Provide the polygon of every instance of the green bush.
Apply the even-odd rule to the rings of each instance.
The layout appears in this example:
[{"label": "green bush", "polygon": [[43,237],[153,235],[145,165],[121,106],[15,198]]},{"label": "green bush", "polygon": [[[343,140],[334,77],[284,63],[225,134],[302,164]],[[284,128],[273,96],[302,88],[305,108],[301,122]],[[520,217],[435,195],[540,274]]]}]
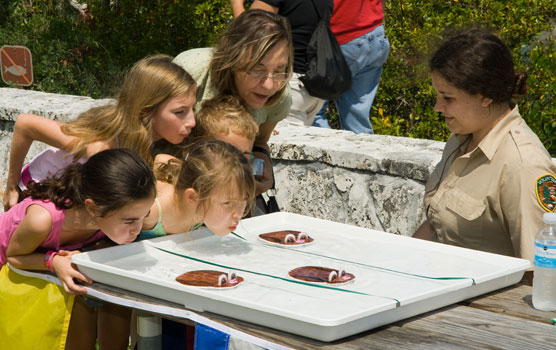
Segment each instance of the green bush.
[{"label": "green bush", "polygon": [[173,56],[189,48],[210,45],[221,30],[232,18],[228,0],[208,0],[166,1],[92,0],[87,2],[91,15],[83,16],[65,0],[36,0],[31,2],[15,0],[3,0],[0,6],[0,44],[5,45],[22,45],[29,48],[33,55],[34,78],[32,89],[48,92],[91,96],[97,98],[113,96],[120,85],[123,73],[134,63],[149,54],[165,53]]},{"label": "green bush", "polygon": [[523,61],[530,74],[528,82],[530,86],[530,93],[520,102],[520,111],[530,127],[534,130],[551,154],[556,157],[556,40],[553,38],[548,38],[544,40],[538,40],[534,46],[529,47],[524,50]]},{"label": "green bush", "polygon": [[386,1],[385,26],[391,45],[391,52],[384,69],[376,99],[370,114],[375,133],[441,140],[446,140],[450,133],[444,122],[433,109],[436,98],[427,70],[428,57],[439,43],[442,37],[453,31],[480,26],[499,34],[512,50],[517,69],[527,71],[530,75],[528,82],[530,89],[529,94],[518,102],[521,114],[552,155],[556,157],[556,86],[555,82],[556,68],[556,48],[554,40],[538,38],[540,32],[554,29],[550,19],[556,18],[556,3],[552,0],[529,0],[497,1],[487,0]]},{"label": "green bush", "polygon": [[34,2],[16,1],[8,1],[0,29],[0,42],[9,45],[23,45],[30,49],[32,54],[34,79],[32,89],[48,92],[101,97],[108,91],[113,91],[116,85],[115,76],[119,70],[109,58],[103,60],[108,63],[100,66],[97,61],[101,57],[106,57],[105,53],[99,50],[99,43],[94,41],[89,31],[82,28],[83,21],[79,15],[78,11],[72,8],[67,1],[39,0]]},{"label": "green bush", "polygon": [[[122,75],[133,63],[149,54],[160,53],[175,55],[190,48],[210,46],[221,31],[232,19],[229,0],[154,0],[92,0],[88,2],[91,16],[84,17],[65,0],[3,0],[0,4],[0,45],[27,45],[33,55],[35,81],[31,89],[49,92],[90,96],[96,98],[113,96],[121,82]],[[430,1],[410,0],[385,1],[385,26],[391,45],[390,55],[385,66],[375,103],[370,112],[370,118],[376,133],[439,140],[446,140],[450,133],[444,122],[433,109],[436,98],[426,66],[427,57],[446,33],[461,28],[480,26],[490,29],[499,34],[512,49],[518,69],[529,71],[530,93],[519,102],[521,113],[552,155],[556,157],[556,45],[554,39],[541,39],[537,36],[543,31],[553,29],[550,19],[556,17],[556,2],[552,0],[434,0]],[[330,110],[332,127],[338,127],[337,115],[332,104]]]}]

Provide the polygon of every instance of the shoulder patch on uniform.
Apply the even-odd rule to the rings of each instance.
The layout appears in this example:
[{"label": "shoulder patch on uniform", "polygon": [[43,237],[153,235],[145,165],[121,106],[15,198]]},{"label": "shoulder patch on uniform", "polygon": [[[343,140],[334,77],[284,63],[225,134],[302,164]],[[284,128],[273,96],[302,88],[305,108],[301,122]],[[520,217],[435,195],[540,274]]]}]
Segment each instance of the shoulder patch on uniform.
[{"label": "shoulder patch on uniform", "polygon": [[547,174],[540,177],[536,180],[535,186],[537,199],[539,203],[543,209],[549,212],[554,212],[556,208],[556,179],[554,175],[550,174]]}]

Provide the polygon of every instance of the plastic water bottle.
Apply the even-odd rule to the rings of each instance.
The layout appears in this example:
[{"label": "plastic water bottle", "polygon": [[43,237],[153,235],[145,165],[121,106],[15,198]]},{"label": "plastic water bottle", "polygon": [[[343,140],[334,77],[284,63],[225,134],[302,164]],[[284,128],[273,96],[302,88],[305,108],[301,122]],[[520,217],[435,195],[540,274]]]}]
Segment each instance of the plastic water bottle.
[{"label": "plastic water bottle", "polygon": [[556,213],[544,213],[543,218],[545,226],[537,234],[535,238],[535,250],[534,269],[533,290],[532,299],[533,305],[536,309],[544,311],[552,311],[556,310]]}]

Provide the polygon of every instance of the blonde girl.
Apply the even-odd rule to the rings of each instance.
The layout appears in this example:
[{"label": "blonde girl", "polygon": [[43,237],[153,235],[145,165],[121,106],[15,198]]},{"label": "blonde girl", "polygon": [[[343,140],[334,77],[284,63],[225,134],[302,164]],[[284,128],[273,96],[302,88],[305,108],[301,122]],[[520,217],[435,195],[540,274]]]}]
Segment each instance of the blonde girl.
[{"label": "blonde girl", "polygon": [[[90,279],[77,270],[70,259],[80,248],[106,236],[119,245],[133,242],[138,234],[156,196],[155,177],[147,163],[133,151],[125,149],[113,149],[101,152],[93,156],[83,165],[75,163],[67,167],[58,178],[46,178],[43,182],[31,184],[24,200],[0,215],[0,263],[2,267],[0,286],[0,313],[3,319],[19,320],[20,328],[4,324],[0,329],[0,338],[8,348],[21,349],[38,345],[31,342],[41,340],[41,347],[48,348],[54,347],[47,339],[62,345],[66,338],[62,335],[52,340],[52,334],[65,334],[59,331],[60,324],[67,322],[69,314],[73,314],[69,329],[74,345],[67,348],[88,348],[87,343],[94,348],[97,331],[96,323],[82,322],[73,323],[73,316],[78,322],[83,320],[82,298],[69,297],[67,293],[80,295],[87,290],[75,282],[92,283]],[[37,278],[24,281],[8,268],[6,262],[19,269],[36,270],[48,270],[58,276],[63,289],[57,290],[52,284],[36,287],[40,282]],[[26,305],[23,300],[44,300],[44,305],[36,305],[35,309]],[[118,333],[110,319],[100,325]],[[46,290],[52,291],[48,298],[43,298]]]},{"label": "blonde girl", "polygon": [[208,139],[193,139],[181,150],[179,159],[164,155],[157,156],[155,168],[158,196],[149,216],[145,220],[140,239],[185,232],[193,229],[197,225],[202,223],[216,235],[223,236],[236,229],[240,219],[250,210],[250,205],[253,201],[255,189],[251,166],[248,161],[238,149],[223,141]]},{"label": "blonde girl", "polygon": [[[116,103],[90,109],[71,122],[61,123],[40,116],[28,114],[19,115],[15,124],[10,153],[9,169],[4,200],[5,210],[17,203],[19,195],[18,185],[25,186],[28,181],[37,182],[58,171],[74,161],[85,159],[103,149],[118,147],[134,150],[148,163],[152,164],[151,147],[154,141],[164,139],[173,144],[178,144],[188,136],[195,124],[193,111],[196,101],[196,88],[194,80],[184,69],[173,63],[171,57],[164,55],[154,55],[142,59],[131,68],[122,86]],[[45,151],[22,170],[24,159],[33,141],[40,141],[56,148]]]}]

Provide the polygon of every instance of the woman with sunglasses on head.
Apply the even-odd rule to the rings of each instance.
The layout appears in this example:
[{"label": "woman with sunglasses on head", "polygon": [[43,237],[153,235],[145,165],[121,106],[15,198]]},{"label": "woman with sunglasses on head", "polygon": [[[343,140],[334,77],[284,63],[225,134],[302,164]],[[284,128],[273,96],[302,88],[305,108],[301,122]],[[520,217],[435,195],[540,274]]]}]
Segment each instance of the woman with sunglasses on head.
[{"label": "woman with sunglasses on head", "polygon": [[293,51],[289,24],[284,17],[260,10],[248,10],[235,19],[220,37],[213,48],[202,48],[185,51],[175,58],[174,62],[186,69],[193,77],[197,83],[197,100],[201,106],[203,100],[229,95],[236,97],[247,109],[260,127],[254,143],[253,153],[258,158],[265,159],[263,177],[256,183],[256,193],[260,194],[270,189],[273,183],[272,167],[267,143],[276,124],[287,116],[291,105],[288,83],[293,71]]}]

